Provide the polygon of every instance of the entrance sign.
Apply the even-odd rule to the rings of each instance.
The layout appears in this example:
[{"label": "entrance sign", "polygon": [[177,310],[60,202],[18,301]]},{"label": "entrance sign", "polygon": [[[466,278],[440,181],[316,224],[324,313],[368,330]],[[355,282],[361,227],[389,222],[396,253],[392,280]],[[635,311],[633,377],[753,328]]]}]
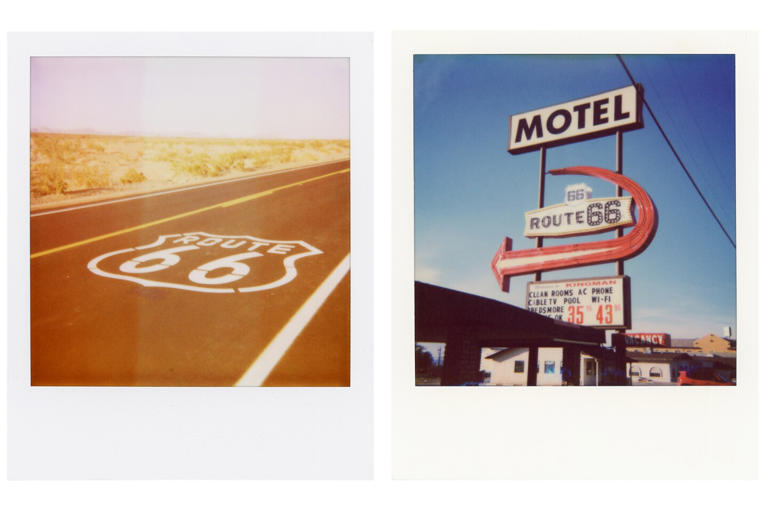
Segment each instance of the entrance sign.
[{"label": "entrance sign", "polygon": [[541,209],[525,212],[525,237],[561,237],[600,232],[614,229],[620,226],[630,225],[634,223],[631,212],[632,197],[621,197],[611,198],[597,198],[553,205]]},{"label": "entrance sign", "polygon": [[509,153],[516,154],[531,151],[543,146],[549,147],[602,136],[620,130],[624,131],[642,128],[642,86],[628,86],[568,102],[510,116],[508,148]]},{"label": "entrance sign", "polygon": [[648,195],[638,184],[626,177],[606,169],[586,167],[571,167],[548,171],[554,175],[581,175],[597,177],[618,185],[630,194],[634,200],[637,208],[637,221],[635,227],[627,234],[614,239],[512,251],[512,239],[506,237],[492,259],[491,268],[502,290],[509,291],[509,277],[519,275],[603,263],[631,258],[643,252],[651,242],[655,234],[657,226],[657,218],[654,204]]},{"label": "entrance sign", "polygon": [[528,310],[551,318],[579,325],[608,329],[625,329],[631,327],[629,300],[630,294],[630,281],[628,276],[615,276],[570,280],[529,282],[527,286],[527,296],[526,305]]},{"label": "entrance sign", "polygon": [[130,281],[149,287],[160,287],[207,293],[244,293],[268,290],[282,286],[293,280],[299,274],[294,264],[299,258],[322,254],[320,250],[303,241],[275,241],[246,236],[213,235],[201,232],[180,234],[162,235],[154,242],[144,246],[122,249],[103,254],[88,262],[88,269],[95,274],[114,279]]}]

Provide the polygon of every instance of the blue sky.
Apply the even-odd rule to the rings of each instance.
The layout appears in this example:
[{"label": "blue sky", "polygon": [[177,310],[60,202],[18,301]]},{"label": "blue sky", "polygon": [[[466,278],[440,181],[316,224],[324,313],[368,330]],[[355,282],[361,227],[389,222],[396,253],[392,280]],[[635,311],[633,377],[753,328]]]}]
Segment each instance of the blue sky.
[{"label": "blue sky", "polygon": [[[534,240],[523,237],[524,213],[537,207],[539,152],[511,155],[506,152],[508,116],[630,85],[630,81],[615,55],[418,55],[414,57],[415,256],[415,279],[524,306],[525,287],[532,275],[512,277],[509,293],[501,292],[490,268],[490,261],[505,236],[513,238],[513,249],[534,248]],[[625,274],[631,277],[633,332],[668,332],[674,337],[699,337],[711,332],[722,336],[724,326],[736,327],[736,252],[698,196],[645,108],[644,128],[624,133],[624,173],[647,191],[658,209],[659,225],[654,241],[642,254],[625,262]],[[733,55],[623,55],[635,79],[644,86],[646,98],[681,157],[731,237],[736,240],[735,175],[735,91]],[[547,170],[580,164],[615,169],[615,137],[608,137],[547,149]],[[563,202],[565,186],[583,181],[593,188],[593,197],[615,196],[614,186],[597,179],[568,176],[546,176],[545,205]],[[614,263],[544,273],[543,280],[615,275]],[[613,233],[561,239],[544,239],[547,246],[612,237]]]}]

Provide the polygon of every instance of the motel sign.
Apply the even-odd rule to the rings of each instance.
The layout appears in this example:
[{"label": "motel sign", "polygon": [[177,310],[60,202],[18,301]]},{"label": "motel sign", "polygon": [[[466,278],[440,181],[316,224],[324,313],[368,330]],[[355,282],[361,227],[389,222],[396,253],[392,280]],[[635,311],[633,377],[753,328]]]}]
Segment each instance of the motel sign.
[{"label": "motel sign", "polygon": [[602,136],[618,130],[627,131],[642,127],[642,87],[629,86],[569,102],[509,116],[509,138],[508,151],[512,154],[524,153],[545,145],[549,147]]}]

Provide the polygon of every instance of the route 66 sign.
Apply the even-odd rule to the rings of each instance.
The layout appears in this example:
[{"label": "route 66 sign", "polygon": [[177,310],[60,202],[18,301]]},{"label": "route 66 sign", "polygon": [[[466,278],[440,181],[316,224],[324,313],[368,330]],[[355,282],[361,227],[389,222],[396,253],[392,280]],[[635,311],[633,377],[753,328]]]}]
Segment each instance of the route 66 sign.
[{"label": "route 66 sign", "polygon": [[99,276],[135,282],[148,287],[161,287],[208,293],[242,293],[264,291],[284,285],[297,277],[296,261],[301,258],[322,254],[320,250],[303,241],[275,241],[246,236],[234,236],[214,235],[202,232],[163,235],[151,244],[113,251],[96,257],[88,263],[89,270]]},{"label": "route 66 sign", "polygon": [[[547,171],[553,175],[581,175],[599,178],[619,186],[629,193],[637,208],[638,217],[630,233],[612,239],[529,249],[512,250],[512,238],[506,237],[491,261],[491,268],[502,290],[509,291],[509,277],[531,273],[584,266],[631,258],[643,252],[654,238],[658,224],[658,217],[653,202],[645,190],[638,184],[625,176],[606,169],[588,166],[576,166]],[[605,222],[614,227],[618,227],[620,219],[630,219],[629,212],[623,214],[620,209],[624,196],[619,198],[591,199],[582,201],[586,206],[584,211],[570,212],[566,210],[559,212],[558,224],[562,224],[561,218],[578,223],[585,219],[588,225],[602,229],[601,223]],[[550,226],[555,224],[554,215],[542,209],[531,213],[550,215]],[[534,227],[533,216],[526,220]],[[538,226],[546,227],[541,219]]]},{"label": "route 66 sign", "polygon": [[592,188],[583,183],[569,185],[565,189],[565,203],[572,203],[592,198]]}]

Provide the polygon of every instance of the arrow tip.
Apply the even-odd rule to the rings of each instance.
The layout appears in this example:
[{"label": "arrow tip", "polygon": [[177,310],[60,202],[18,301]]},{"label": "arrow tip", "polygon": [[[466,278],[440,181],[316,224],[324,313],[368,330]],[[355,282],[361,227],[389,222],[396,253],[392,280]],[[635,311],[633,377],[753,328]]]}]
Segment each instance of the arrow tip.
[{"label": "arrow tip", "polygon": [[491,265],[492,270],[498,282],[500,287],[503,292],[509,292],[510,276],[505,276],[498,270],[497,266],[498,262],[502,259],[504,252],[512,250],[512,238],[506,237],[496,252],[492,260]]}]

